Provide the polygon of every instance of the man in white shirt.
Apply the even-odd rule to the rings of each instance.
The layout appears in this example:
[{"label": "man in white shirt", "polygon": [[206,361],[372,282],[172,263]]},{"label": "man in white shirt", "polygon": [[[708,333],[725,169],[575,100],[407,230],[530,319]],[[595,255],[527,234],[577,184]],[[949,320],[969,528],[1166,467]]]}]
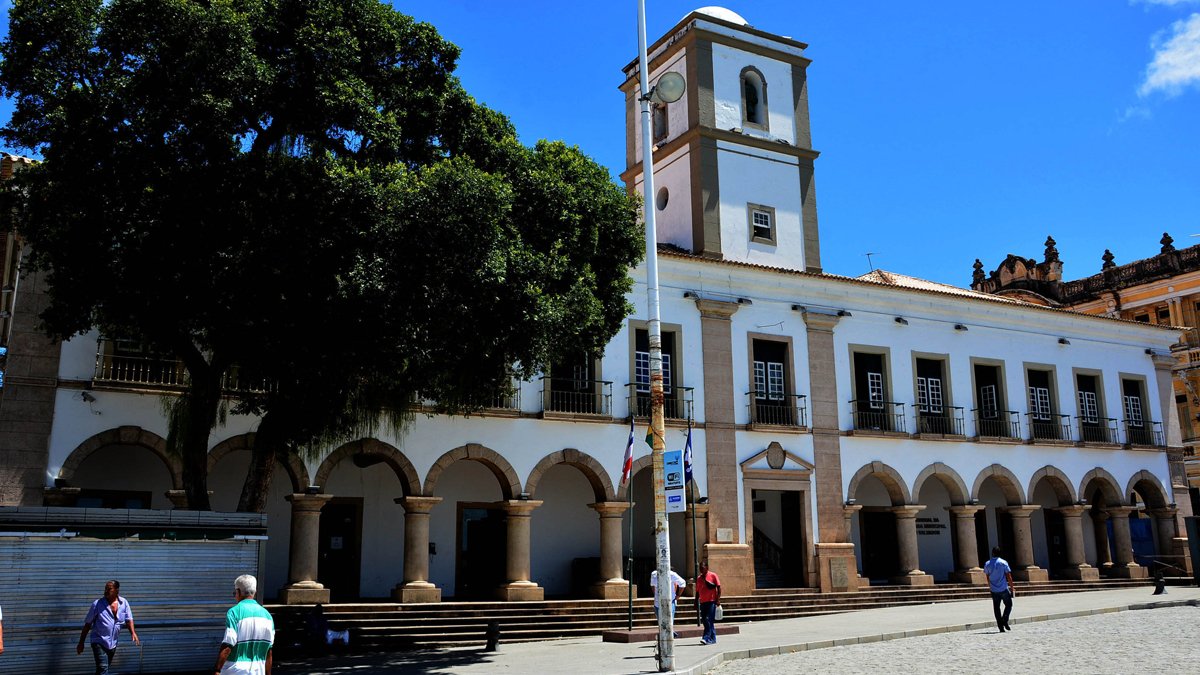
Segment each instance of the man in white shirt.
[{"label": "man in white shirt", "polygon": [[[669,578],[672,587],[671,604],[671,611],[672,623],[676,614],[678,596],[686,586],[685,580],[672,569],[669,572]],[[650,585],[653,597],[658,597],[655,592],[657,583],[657,569],[651,572]],[[658,606],[656,602],[654,606],[656,618],[658,617]]]}]

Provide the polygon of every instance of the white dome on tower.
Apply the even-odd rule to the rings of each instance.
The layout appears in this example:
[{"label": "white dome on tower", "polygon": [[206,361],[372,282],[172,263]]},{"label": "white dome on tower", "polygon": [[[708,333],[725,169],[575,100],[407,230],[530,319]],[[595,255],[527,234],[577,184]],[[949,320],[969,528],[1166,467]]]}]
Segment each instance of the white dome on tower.
[{"label": "white dome on tower", "polygon": [[718,6],[706,6],[693,11],[693,13],[702,14],[741,26],[749,26],[748,22],[741,16],[735,12],[726,8]]}]

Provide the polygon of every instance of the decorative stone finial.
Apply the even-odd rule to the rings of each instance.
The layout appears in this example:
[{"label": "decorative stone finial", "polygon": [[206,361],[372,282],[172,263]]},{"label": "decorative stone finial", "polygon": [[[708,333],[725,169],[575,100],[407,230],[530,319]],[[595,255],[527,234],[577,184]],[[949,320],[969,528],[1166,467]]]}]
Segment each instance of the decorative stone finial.
[{"label": "decorative stone finial", "polygon": [[974,262],[973,269],[974,269],[972,277],[973,285],[981,284],[985,280],[985,275],[983,271],[983,265],[978,257]]},{"label": "decorative stone finial", "polygon": [[1052,236],[1048,236],[1045,242],[1045,262],[1055,262],[1059,261],[1059,253],[1056,247],[1056,243]]},{"label": "decorative stone finial", "polygon": [[1102,257],[1103,262],[1102,266],[1102,270],[1106,270],[1117,267],[1114,261],[1114,256],[1109,249],[1105,249],[1104,255]]},{"label": "decorative stone finial", "polygon": [[1176,249],[1173,245],[1173,238],[1168,233],[1164,232],[1160,244],[1162,245],[1160,253],[1169,253],[1175,251]]}]

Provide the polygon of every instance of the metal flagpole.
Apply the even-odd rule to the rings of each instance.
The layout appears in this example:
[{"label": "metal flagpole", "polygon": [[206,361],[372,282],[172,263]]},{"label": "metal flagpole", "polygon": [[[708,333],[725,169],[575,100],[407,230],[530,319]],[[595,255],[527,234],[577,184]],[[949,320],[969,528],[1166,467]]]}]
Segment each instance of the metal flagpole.
[{"label": "metal flagpole", "polygon": [[656,586],[655,603],[658,608],[658,629],[657,646],[659,672],[667,672],[674,669],[673,636],[671,601],[669,534],[664,483],[664,400],[657,253],[653,177],[653,148],[651,128],[651,91],[649,83],[644,0],[638,0],[638,23],[642,157],[642,173],[644,192],[643,211],[646,227],[649,359],[650,373],[654,522],[657,578],[663,581]]},{"label": "metal flagpole", "polygon": [[633,522],[634,521],[633,510],[634,505],[632,491],[633,493],[632,476],[630,476],[627,485],[627,495],[629,503],[628,514],[628,528],[629,534],[628,541],[626,569],[626,577],[628,592],[628,631],[633,630]]}]

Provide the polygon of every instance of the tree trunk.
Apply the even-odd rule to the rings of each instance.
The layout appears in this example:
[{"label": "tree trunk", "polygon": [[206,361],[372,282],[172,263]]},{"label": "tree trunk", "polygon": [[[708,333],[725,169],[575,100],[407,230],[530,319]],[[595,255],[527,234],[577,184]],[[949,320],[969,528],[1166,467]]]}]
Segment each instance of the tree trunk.
[{"label": "tree trunk", "polygon": [[269,411],[263,418],[255,435],[251,460],[238,504],[238,512],[265,513],[274,471],[276,457],[283,454],[282,439],[274,431],[276,424],[273,416]]},{"label": "tree trunk", "polygon": [[205,511],[211,510],[207,485],[209,438],[217,420],[221,394],[219,373],[214,375],[214,369],[204,369],[209,372],[198,373],[192,372],[180,439],[180,447],[182,463],[182,476],[189,509]]}]

